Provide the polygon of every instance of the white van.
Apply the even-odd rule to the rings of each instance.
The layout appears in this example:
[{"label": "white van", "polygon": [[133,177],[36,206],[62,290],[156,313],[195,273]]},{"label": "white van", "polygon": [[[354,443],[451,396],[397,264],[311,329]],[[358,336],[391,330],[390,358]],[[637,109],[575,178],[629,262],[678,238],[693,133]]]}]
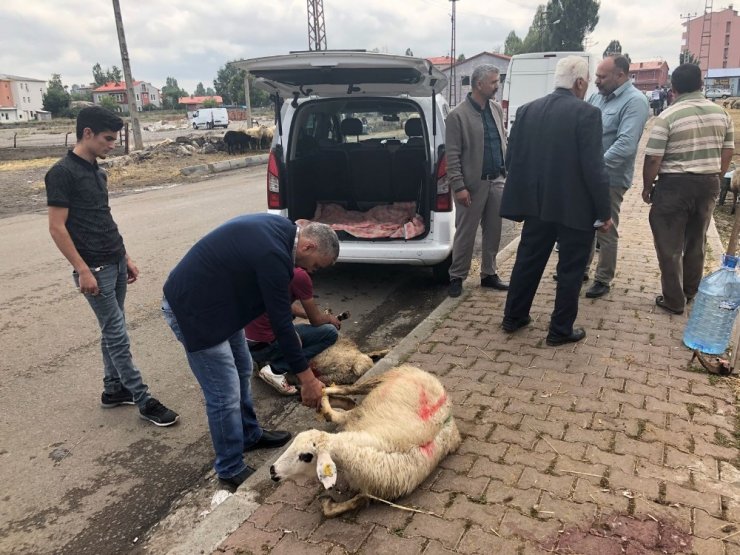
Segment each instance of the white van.
[{"label": "white van", "polygon": [[229,124],[228,112],[226,108],[201,108],[193,113],[192,122],[193,129],[198,129],[204,127],[207,129],[212,129],[216,127],[220,127],[227,128]]},{"label": "white van", "polygon": [[303,219],[328,223],[337,231],[341,243],[339,262],[420,265],[432,267],[436,279],[447,283],[455,226],[454,203],[446,177],[446,164],[444,155],[445,121],[449,108],[441,92],[447,85],[447,78],[428,61],[420,58],[369,53],[362,51],[314,51],[240,61],[231,63],[255,76],[255,86],[269,92],[276,106],[277,126],[268,162],[267,189],[268,211],[296,220]]},{"label": "white van", "polygon": [[593,92],[597,92],[594,82],[595,59],[593,55],[586,52],[538,52],[514,55],[510,60],[503,89],[502,102],[507,129],[510,130],[516,117],[516,111],[522,105],[551,93],[554,89],[554,79],[555,67],[559,59],[572,55],[581,56],[587,59],[589,66],[589,88],[586,94],[586,100]]}]

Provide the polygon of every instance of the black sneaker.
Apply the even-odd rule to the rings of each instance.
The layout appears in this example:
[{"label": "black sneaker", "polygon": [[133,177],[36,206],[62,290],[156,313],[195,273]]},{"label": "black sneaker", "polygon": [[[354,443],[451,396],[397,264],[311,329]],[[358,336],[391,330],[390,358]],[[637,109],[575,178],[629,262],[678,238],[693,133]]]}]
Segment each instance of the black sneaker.
[{"label": "black sneaker", "polygon": [[462,282],[462,278],[451,278],[448,291],[448,295],[451,297],[459,297],[461,294],[463,289]]},{"label": "black sneaker", "polygon": [[113,408],[122,405],[135,405],[132,393],[123,386],[117,393],[109,393],[103,392],[101,396],[101,408]]},{"label": "black sneaker", "polygon": [[149,421],[158,426],[165,427],[175,424],[179,420],[179,415],[175,412],[167,408],[156,399],[152,397],[146,403],[144,407],[140,409],[140,416],[141,418]]}]

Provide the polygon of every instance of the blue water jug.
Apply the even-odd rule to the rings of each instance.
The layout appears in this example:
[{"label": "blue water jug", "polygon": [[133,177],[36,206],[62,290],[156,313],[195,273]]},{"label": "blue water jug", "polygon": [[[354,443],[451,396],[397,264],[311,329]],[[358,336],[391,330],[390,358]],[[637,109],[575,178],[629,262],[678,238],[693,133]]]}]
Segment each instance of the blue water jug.
[{"label": "blue water jug", "polygon": [[738,308],[740,304],[740,279],[735,271],[738,261],[738,257],[723,254],[722,267],[701,280],[699,290],[695,298],[687,326],[684,333],[683,342],[688,347],[705,353],[718,355],[724,353],[728,346]]}]

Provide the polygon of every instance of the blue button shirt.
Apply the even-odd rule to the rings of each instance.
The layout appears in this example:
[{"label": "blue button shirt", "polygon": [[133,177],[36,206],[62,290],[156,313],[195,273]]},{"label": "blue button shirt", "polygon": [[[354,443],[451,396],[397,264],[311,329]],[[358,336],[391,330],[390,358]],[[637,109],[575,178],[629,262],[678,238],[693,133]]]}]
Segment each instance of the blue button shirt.
[{"label": "blue button shirt", "polygon": [[603,131],[602,142],[604,153],[604,159],[610,181],[610,186],[615,187],[629,188],[632,184],[635,159],[640,138],[649,116],[649,108],[647,100],[644,94],[627,81],[606,97],[596,92],[587,101],[601,110]]}]

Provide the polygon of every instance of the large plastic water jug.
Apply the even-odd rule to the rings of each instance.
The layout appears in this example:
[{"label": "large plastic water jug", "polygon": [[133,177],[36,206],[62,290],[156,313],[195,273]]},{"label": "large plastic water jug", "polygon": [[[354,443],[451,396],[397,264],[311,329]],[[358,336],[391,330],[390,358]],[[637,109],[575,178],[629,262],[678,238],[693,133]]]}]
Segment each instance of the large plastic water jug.
[{"label": "large plastic water jug", "polygon": [[727,255],[723,255],[722,267],[701,280],[699,290],[694,300],[693,307],[684,334],[683,341],[686,346],[710,354],[723,354],[728,347],[738,307],[740,306],[740,279],[735,270],[738,263],[738,257]]}]

